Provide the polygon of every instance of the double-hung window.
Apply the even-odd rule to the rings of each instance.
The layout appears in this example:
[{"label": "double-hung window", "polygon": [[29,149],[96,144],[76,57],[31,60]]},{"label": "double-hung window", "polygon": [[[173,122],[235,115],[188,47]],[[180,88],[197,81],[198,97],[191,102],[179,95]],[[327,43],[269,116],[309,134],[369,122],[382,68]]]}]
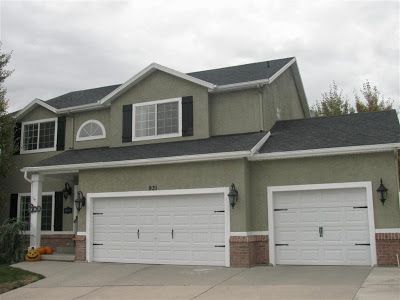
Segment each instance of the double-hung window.
[{"label": "double-hung window", "polygon": [[56,150],[57,128],[57,117],[52,119],[48,119],[36,121],[22,123],[22,132],[21,153],[43,152]]},{"label": "double-hung window", "polygon": [[[42,231],[53,231],[54,225],[54,193],[42,193],[41,228]],[[18,218],[25,223],[24,228],[25,232],[30,230],[30,216],[29,207],[31,200],[30,194],[19,194],[18,211]]]},{"label": "double-hung window", "polygon": [[182,136],[182,98],[174,98],[172,99],[167,99],[137,104],[133,105],[133,129],[132,140],[141,140],[163,138]]}]

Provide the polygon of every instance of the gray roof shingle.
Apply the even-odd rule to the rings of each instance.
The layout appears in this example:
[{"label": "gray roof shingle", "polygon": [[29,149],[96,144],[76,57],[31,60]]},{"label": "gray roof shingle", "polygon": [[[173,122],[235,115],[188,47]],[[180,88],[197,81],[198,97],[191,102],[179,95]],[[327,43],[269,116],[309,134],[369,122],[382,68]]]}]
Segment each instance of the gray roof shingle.
[{"label": "gray roof shingle", "polygon": [[[228,67],[224,68],[208,70],[190,73],[186,74],[193,77],[218,85],[223,85],[265,79],[267,79],[271,77],[294,57],[287,58],[267,61],[242,65]],[[46,103],[58,109],[66,108],[75,106],[95,103],[103,98],[121,85],[120,83],[115,85],[107,86],[90,89],[74,91],[53,98],[46,101]]]},{"label": "gray roof shingle", "polygon": [[286,58],[273,60],[228,67],[216,69],[202,71],[190,73],[186,74],[208,82],[218,85],[225,85],[258,80],[267,79],[274,75],[278,71],[295,57]]},{"label": "gray roof shingle", "polygon": [[237,134],[231,135],[217,136],[204,139],[176,142],[171,142],[118,147],[108,148],[110,147],[95,148],[76,150],[69,150],[39,162],[35,166],[67,165],[74,164],[104,162],[130,160],[167,157],[189,155],[215,153],[239,151],[250,151],[266,133],[264,132],[256,132],[258,133]]},{"label": "gray roof shingle", "polygon": [[394,143],[400,143],[400,127],[396,111],[391,109],[390,111],[362,113],[331,117],[324,117],[282,121],[277,121],[271,130],[271,135],[264,146],[260,149],[260,153],[266,153],[326,148],[367,145]]}]

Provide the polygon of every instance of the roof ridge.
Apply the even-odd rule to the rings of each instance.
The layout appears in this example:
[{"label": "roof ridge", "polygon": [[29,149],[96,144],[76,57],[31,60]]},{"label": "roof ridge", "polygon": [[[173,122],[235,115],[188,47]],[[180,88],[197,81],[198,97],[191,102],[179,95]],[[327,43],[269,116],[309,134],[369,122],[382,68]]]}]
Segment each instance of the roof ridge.
[{"label": "roof ridge", "polygon": [[213,71],[225,69],[240,67],[245,66],[253,65],[263,63],[271,62],[280,60],[291,59],[295,58],[293,55],[292,57],[288,57],[276,59],[262,61],[250,63],[235,65],[224,67],[215,68],[211,69],[208,69],[197,71],[186,73],[188,75],[198,73]]}]

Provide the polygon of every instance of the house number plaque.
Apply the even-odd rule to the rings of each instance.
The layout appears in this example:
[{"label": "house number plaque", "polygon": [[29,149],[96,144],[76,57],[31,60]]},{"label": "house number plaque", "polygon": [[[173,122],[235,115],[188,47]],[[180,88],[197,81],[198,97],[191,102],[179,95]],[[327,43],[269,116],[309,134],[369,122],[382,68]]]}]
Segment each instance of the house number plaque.
[{"label": "house number plaque", "polygon": [[158,186],[156,185],[149,185],[149,190],[158,190]]}]

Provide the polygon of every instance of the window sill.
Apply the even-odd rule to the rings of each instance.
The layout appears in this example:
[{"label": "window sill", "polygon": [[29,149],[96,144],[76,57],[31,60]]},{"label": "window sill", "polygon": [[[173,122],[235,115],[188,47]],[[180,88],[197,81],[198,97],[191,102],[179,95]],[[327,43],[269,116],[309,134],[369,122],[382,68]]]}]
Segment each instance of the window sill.
[{"label": "window sill", "polygon": [[153,140],[169,138],[182,137],[182,134],[178,134],[180,133],[176,134],[172,134],[162,135],[151,136],[132,138],[132,142],[139,141]]},{"label": "window sill", "polygon": [[54,148],[48,148],[32,150],[22,150],[21,148],[20,153],[21,154],[30,154],[39,153],[50,152],[57,151],[56,147],[52,147]]}]

